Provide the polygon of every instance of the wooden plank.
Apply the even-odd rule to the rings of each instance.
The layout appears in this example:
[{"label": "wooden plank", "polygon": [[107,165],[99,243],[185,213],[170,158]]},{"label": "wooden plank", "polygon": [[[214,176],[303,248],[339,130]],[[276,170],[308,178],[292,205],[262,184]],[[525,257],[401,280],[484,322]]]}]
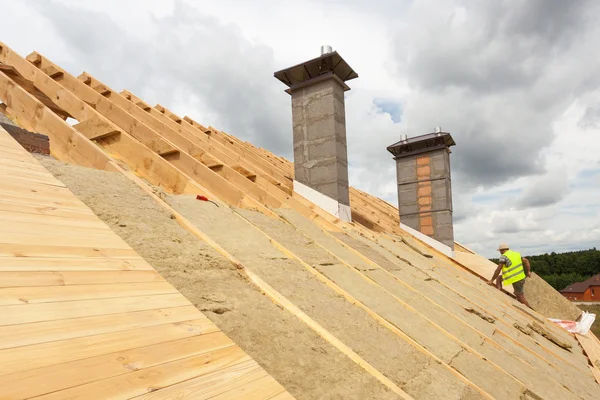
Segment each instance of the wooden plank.
[{"label": "wooden plank", "polygon": [[49,215],[67,218],[75,218],[80,220],[83,219],[90,221],[95,221],[100,222],[102,225],[107,226],[89,209],[63,209],[55,207],[38,206],[30,204],[22,204],[4,201],[0,198],[0,212],[5,211],[9,213],[18,213],[33,214],[37,217],[39,215]]},{"label": "wooden plank", "polygon": [[129,259],[87,258],[71,258],[67,259],[61,258],[29,257],[25,258],[7,257],[0,257],[0,271],[20,272],[31,271],[115,271],[154,270],[146,261],[138,257]]},{"label": "wooden plank", "polygon": [[130,248],[116,248],[83,247],[63,246],[32,246],[28,244],[8,244],[0,243],[0,257],[53,257],[62,259],[88,257],[93,258],[122,258],[129,259],[138,256],[136,252]]},{"label": "wooden plank", "polygon": [[583,335],[575,335],[579,343],[584,350],[587,356],[590,363],[590,368],[595,378],[597,383],[600,384],[600,344],[591,331]]},{"label": "wooden plank", "polygon": [[[29,222],[21,222],[12,224],[8,223],[3,223],[0,218],[0,232],[11,233],[38,233],[42,235],[67,236],[71,236],[75,233],[72,227],[66,226]],[[78,227],[76,231],[78,235],[85,237],[92,241],[96,238],[114,238],[116,234],[107,227],[102,228],[98,227]]]},{"label": "wooden plank", "polygon": [[59,186],[63,186],[60,182],[48,177],[41,178],[28,174],[24,172],[20,172],[0,171],[1,175],[11,175],[13,179],[20,181],[27,182],[28,185],[33,186],[37,184],[50,184]]},{"label": "wooden plank", "polygon": [[[49,176],[43,173],[45,172],[36,167],[42,167],[38,164],[36,165],[26,162],[19,162],[19,160],[23,160],[23,155],[18,155],[16,148],[14,152],[13,151],[7,151],[3,146],[2,158],[2,162],[0,166],[0,170],[7,172],[15,172],[25,174],[29,176],[36,177],[44,176],[48,177]],[[3,133],[6,132],[0,125]],[[22,149],[18,151],[24,151]],[[34,159],[33,161],[38,162]]]},{"label": "wooden plank", "polygon": [[165,281],[155,270],[149,270],[147,271],[45,271],[30,271],[8,272],[0,272],[0,288],[15,287],[63,286],[68,285],[90,285],[119,282],[120,283],[135,283]]},{"label": "wooden plank", "polygon": [[289,392],[285,392],[268,399],[271,400],[294,400],[294,398]]},{"label": "wooden plank", "polygon": [[65,319],[139,311],[191,305],[181,294],[167,294],[165,295],[139,296],[138,297],[94,300],[67,301],[63,302],[31,304],[0,306],[0,326],[4,326]]},{"label": "wooden plank", "polygon": [[85,208],[75,203],[67,205],[63,204],[60,202],[46,201],[39,197],[24,197],[17,195],[6,194],[2,196],[1,202],[16,205],[22,205],[26,206],[39,207],[43,209],[50,209],[70,211],[83,211],[89,213],[89,208]]},{"label": "wooden plank", "polygon": [[[37,221],[42,224],[52,224],[56,226],[85,227],[90,228],[103,229],[107,227],[101,220],[77,216],[67,217],[63,215],[54,215],[46,213],[44,214],[36,213],[36,207],[32,205],[27,205],[19,204],[18,206],[13,204],[3,206],[0,202],[0,208],[8,208],[4,210],[0,210],[0,221],[8,223],[34,223]],[[44,205],[43,210],[50,210],[55,209],[52,207],[45,207]]]},{"label": "wooden plank", "polygon": [[117,236],[107,237],[97,237],[92,240],[88,238],[75,235],[71,236],[55,236],[51,234],[44,234],[35,232],[31,233],[5,232],[0,231],[0,243],[7,244],[25,244],[32,246],[44,245],[49,246],[78,247],[103,248],[126,249],[131,248],[122,239]]},{"label": "wooden plank", "polygon": [[[29,159],[29,158],[25,159],[24,157],[10,154],[2,154],[3,163],[7,163],[7,165],[22,166],[28,168],[36,164],[39,165],[34,158]],[[2,133],[6,135],[6,131],[0,127]]]},{"label": "wooden plank", "polygon": [[[26,158],[22,152],[24,148],[22,147],[11,149],[7,149],[4,143],[0,143],[3,149],[2,154],[3,161],[0,168],[4,169],[13,168],[19,168],[19,171],[25,172],[42,174],[46,175],[43,168],[31,154],[28,153]],[[31,158],[32,163],[24,161]]]},{"label": "wooden plank", "polygon": [[71,339],[0,350],[0,376],[46,367],[116,352],[202,335],[206,333],[218,331],[216,327],[207,318],[189,321],[141,328]]},{"label": "wooden plank", "polygon": [[77,130],[86,136],[90,140],[102,138],[120,133],[121,132],[106,121],[98,118],[93,118],[74,125],[73,124],[73,128]]},{"label": "wooden plank", "polygon": [[252,360],[232,365],[224,369],[192,379],[134,398],[136,400],[183,399],[201,400],[206,399],[245,399],[249,400],[270,399],[279,394],[284,390],[280,385],[263,371]]},{"label": "wooden plank", "polygon": [[67,200],[55,199],[29,191],[27,192],[16,193],[8,189],[3,185],[0,189],[0,197],[4,200],[11,203],[24,203],[37,206],[65,209],[84,209],[85,205],[78,201],[72,200]]},{"label": "wooden plank", "polygon": [[25,159],[20,156],[15,156],[4,154],[2,154],[2,165],[8,165],[15,166],[23,168],[35,170],[35,169],[44,168],[34,159]]},{"label": "wooden plank", "polygon": [[[3,161],[0,167],[0,173],[6,174],[11,176],[11,179],[18,179],[22,176],[26,178],[33,178],[43,183],[50,182],[54,185],[59,185],[64,187],[64,184],[56,179],[50,175],[44,170],[28,168],[23,166],[17,166],[6,164]],[[4,154],[4,148],[3,151]]]},{"label": "wooden plank", "polygon": [[[217,350],[233,346],[233,342],[221,332],[214,332],[202,335],[148,346],[74,361],[63,364],[50,366],[38,369],[25,371],[0,377],[0,387],[4,388],[2,395],[11,398],[29,398],[107,379],[156,366],[162,364],[213,352]],[[40,385],[39,376],[44,376],[44,382]],[[263,375],[267,375],[258,365],[257,368]],[[218,371],[217,376],[224,376],[222,372]]]},{"label": "wooden plank", "polygon": [[71,400],[120,399],[136,397],[174,384],[208,374],[236,364],[249,361],[249,357],[236,347],[229,347],[222,349],[145,369],[118,376],[113,378],[75,387],[62,391],[39,397],[40,400],[71,399]]},{"label": "wooden plank", "polygon": [[158,282],[124,283],[116,283],[85,285],[54,286],[44,287],[16,287],[0,288],[0,306],[26,304],[67,301],[99,299],[170,294],[178,293],[176,289],[166,281]]},{"label": "wooden plank", "polygon": [[3,149],[3,153],[9,155],[19,155],[21,152],[23,148],[22,146],[16,146],[12,145],[14,146],[6,147]]},{"label": "wooden plank", "polygon": [[[70,190],[64,187],[54,185],[38,184],[33,186],[25,182],[13,180],[4,180],[0,189],[1,190],[15,194],[21,194],[31,196],[47,197],[53,199],[65,201],[65,200],[78,201],[81,203],[73,194]],[[5,159],[1,159],[3,164],[6,162]],[[49,172],[44,169],[47,173]]]},{"label": "wooden plank", "polygon": [[[263,373],[261,377],[253,381],[250,381],[243,384],[233,386],[230,390],[210,398],[214,400],[235,400],[241,398],[252,400],[269,399],[285,390],[273,378]],[[259,375],[258,371],[256,375]]]},{"label": "wooden plank", "polygon": [[186,306],[174,307],[95,316],[91,316],[62,320],[55,320],[0,327],[0,349],[3,349],[64,340],[148,327],[205,318],[195,306]]}]

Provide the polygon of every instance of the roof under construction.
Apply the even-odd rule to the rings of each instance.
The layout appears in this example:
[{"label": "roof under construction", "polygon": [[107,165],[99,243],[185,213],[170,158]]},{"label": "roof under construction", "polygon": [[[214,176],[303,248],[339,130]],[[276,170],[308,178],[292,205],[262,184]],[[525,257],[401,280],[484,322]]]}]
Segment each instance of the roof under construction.
[{"label": "roof under construction", "polygon": [[[573,335],[548,320],[541,309],[527,310],[511,296],[488,285],[479,272],[490,267],[487,260],[457,243],[457,258],[448,257],[400,228],[398,208],[372,195],[351,187],[352,222],[341,221],[293,191],[293,163],[226,133],[158,105],[152,106],[128,90],[116,91],[87,72],[75,77],[36,51],[24,58],[0,42],[0,110],[17,128],[0,129],[0,303],[0,385],[4,398],[76,399],[311,399],[316,398],[371,399],[597,399],[600,392],[600,342],[593,334]],[[29,154],[48,144],[29,132],[48,136],[51,155]]]}]

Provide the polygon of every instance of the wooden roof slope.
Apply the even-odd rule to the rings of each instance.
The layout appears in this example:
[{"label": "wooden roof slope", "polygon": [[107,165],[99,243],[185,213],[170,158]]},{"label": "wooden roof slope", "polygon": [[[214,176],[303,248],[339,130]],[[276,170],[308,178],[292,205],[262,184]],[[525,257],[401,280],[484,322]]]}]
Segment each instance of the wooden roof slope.
[{"label": "wooden roof slope", "polygon": [[[308,238],[344,269],[339,277],[303,258],[284,237],[273,236],[251,221],[239,217],[255,230],[253,234],[264,237],[289,259],[299,263],[339,296],[368,313],[376,323],[422,354],[431,366],[440,365],[450,378],[470,387],[483,397],[522,398],[534,394],[543,398],[594,399],[598,391],[585,357],[573,337],[554,325],[545,323],[542,315],[525,310],[512,299],[491,288],[452,260],[398,229],[394,217],[398,215],[390,204],[357,190],[352,189],[351,198],[358,223],[346,223],[336,219],[290,190],[292,171],[291,163],[212,128],[206,128],[189,117],[181,118],[163,106],[151,107],[129,92],[116,92],[88,74],[75,78],[38,53],[33,53],[25,60],[1,43],[0,61],[11,68],[12,74],[29,83],[22,85],[0,69],[0,100],[6,104],[5,112],[22,126],[49,136],[53,155],[58,159],[89,167],[120,171],[153,194],[140,177],[173,193],[210,194],[217,201],[244,208],[253,208],[285,224],[275,209],[293,209],[322,228],[316,230],[309,226],[296,226],[298,237]],[[348,357],[404,398],[408,398],[395,377],[388,376],[304,312],[219,244],[175,211],[170,209],[182,224],[227,257],[248,275],[249,279],[283,309],[289,311]],[[37,91],[53,101],[53,107],[64,111],[60,114],[41,103]],[[78,123],[71,128],[60,115],[70,114]],[[460,350],[453,356],[448,353],[451,348]]]},{"label": "wooden roof slope", "polygon": [[162,277],[0,127],[0,244],[0,397],[14,399],[41,396],[45,399],[74,398],[132,398],[153,391],[167,395],[202,386],[206,395],[250,393],[257,399],[267,399],[286,392],[283,388]]}]

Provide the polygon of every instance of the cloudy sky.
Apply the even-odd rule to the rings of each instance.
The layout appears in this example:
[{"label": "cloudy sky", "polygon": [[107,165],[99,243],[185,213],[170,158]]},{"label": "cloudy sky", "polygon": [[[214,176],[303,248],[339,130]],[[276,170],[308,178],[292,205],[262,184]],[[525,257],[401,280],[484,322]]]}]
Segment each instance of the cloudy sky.
[{"label": "cloudy sky", "polygon": [[85,70],[117,90],[128,89],[151,104],[159,104],[292,159],[291,106],[283,84],[273,78],[273,72],[319,55],[320,45],[329,44],[342,55],[359,74],[346,98],[346,105],[351,184],[397,205],[394,162],[385,148],[406,133],[409,137],[431,132],[436,125],[451,133],[457,143],[451,155],[456,240],[487,256],[493,256],[498,242],[505,241],[526,254],[588,248],[600,245],[600,61],[598,55],[600,2],[551,0],[323,0],[319,1],[257,0],[100,0],[0,0],[3,17],[0,27],[0,40],[24,56],[35,49],[75,75]]}]

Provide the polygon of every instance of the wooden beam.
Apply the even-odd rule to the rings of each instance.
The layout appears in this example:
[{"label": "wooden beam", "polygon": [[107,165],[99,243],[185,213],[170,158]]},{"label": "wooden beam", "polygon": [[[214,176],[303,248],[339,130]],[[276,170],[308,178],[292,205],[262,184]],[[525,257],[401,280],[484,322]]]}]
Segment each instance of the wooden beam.
[{"label": "wooden beam", "polygon": [[90,119],[83,122],[73,125],[73,128],[84,134],[89,140],[99,139],[118,134],[121,132],[110,124],[103,120],[97,119]]},{"label": "wooden beam", "polygon": [[[53,113],[4,74],[0,72],[0,92],[3,100],[17,117],[19,124],[27,129],[48,135],[50,139],[51,153],[60,160],[88,167],[100,169],[116,170],[110,156],[90,141],[82,134]],[[174,193],[194,193],[203,194],[210,193],[203,187],[194,182],[155,153],[121,130],[120,134],[98,139],[96,143],[118,159],[126,160],[128,166],[154,184]],[[53,99],[81,122],[91,120],[100,121],[109,126],[118,129],[92,108],[3,44],[0,54],[0,61],[13,67],[23,76],[30,77],[33,85],[48,97]]]},{"label": "wooden beam", "polygon": [[35,88],[35,87],[31,81],[25,78],[13,67],[9,65],[4,64],[0,64],[0,70],[8,76],[16,83],[36,98],[42,103],[53,111],[58,115],[64,120],[70,116],[66,111],[59,107],[54,104],[51,99]]},{"label": "wooden beam", "polygon": [[[279,186],[278,177],[273,177],[268,171],[264,171],[260,166],[256,165],[247,157],[241,157],[224,146],[220,142],[207,140],[204,136],[195,135],[195,129],[187,124],[188,123],[164,107],[158,106],[160,108],[147,108],[150,106],[128,91],[121,91],[122,96],[132,102],[154,118],[149,119],[147,123],[158,129],[157,121],[162,124],[160,128],[167,128],[174,132],[176,132],[187,140],[200,148],[222,162],[247,177],[259,177],[255,182],[266,190],[270,189],[272,185],[262,184],[260,180],[264,180],[273,185]],[[291,194],[291,190],[286,190],[286,186],[280,187],[287,195]]]},{"label": "wooden beam", "polygon": [[[340,221],[335,217],[320,209],[307,207],[304,203],[300,202],[294,197],[288,195],[279,187],[275,186],[261,176],[256,177],[255,181],[258,186],[262,188],[268,193],[280,201],[280,207],[287,207],[292,208],[304,216],[312,220],[320,226],[333,231],[337,231],[340,229],[335,225]],[[173,121],[180,119],[174,114],[162,106],[163,113],[154,108],[149,112],[154,118],[147,123],[152,124],[162,123],[161,132],[170,132],[171,135],[178,131],[183,137],[191,139],[193,135],[186,131],[187,127],[178,125]],[[232,160],[212,146],[207,147],[199,143],[203,150],[211,151],[211,155],[216,154],[219,158],[217,163],[209,166],[213,169],[218,172],[226,167],[219,161],[225,161],[237,168],[236,161]],[[123,92],[123,99],[129,99],[130,105],[141,104],[147,104],[129,92]],[[143,114],[139,117],[151,118],[139,107],[136,112]],[[166,114],[173,116],[173,118],[168,118]],[[90,82],[95,82],[93,77]],[[188,124],[184,122],[183,125]]]},{"label": "wooden beam", "polygon": [[[269,192],[258,186],[250,179],[228,165],[222,160],[209,153],[204,149],[168,127],[128,99],[110,88],[87,73],[83,73],[78,79],[68,76],[64,76],[62,81],[76,93],[91,88],[97,91],[106,88],[110,93],[106,98],[96,97],[97,104],[108,101],[113,105],[113,109],[120,109],[136,122],[138,126],[144,126],[149,134],[169,142],[177,152],[173,156],[165,158],[191,177],[208,186],[210,190],[218,194],[228,185],[232,187],[255,200],[260,206],[264,205],[276,208],[282,206],[282,201],[274,196]],[[113,112],[106,117],[115,119],[115,113]]]},{"label": "wooden beam", "polygon": [[8,107],[17,124],[29,130],[47,135],[50,139],[51,154],[62,160],[87,167],[108,170],[113,170],[109,156],[88,140],[80,133],[73,129],[54,113],[26,91],[17,85],[4,73],[0,72],[0,98]]},{"label": "wooden beam", "polygon": [[[197,168],[195,159],[184,153],[177,146],[163,138],[154,131],[136,119],[124,110],[117,106],[108,98],[104,96],[113,93],[103,85],[97,85],[99,93],[71,75],[63,71],[63,73],[55,78],[61,85],[82,101],[93,106],[100,116],[123,132],[128,134],[140,141],[140,145],[148,146],[156,154],[162,156],[162,163],[167,162],[171,168],[176,170],[207,188],[206,193],[214,194],[226,202],[235,206],[257,208],[269,213],[262,204],[246,195],[227,180],[223,179],[207,168]],[[51,66],[59,68],[49,60],[37,53],[34,53],[28,57],[38,68],[43,69]],[[104,145],[112,145],[119,139],[114,136],[100,140]],[[124,160],[128,160],[136,154],[130,153],[123,155]]]},{"label": "wooden beam", "polygon": [[[77,116],[80,123],[89,120],[100,121],[116,130],[121,131],[119,135],[106,136],[96,140],[101,146],[118,152],[118,157],[130,165],[137,173],[151,178],[152,183],[166,188],[175,193],[197,193],[216,197],[211,190],[205,188],[204,184],[211,184],[217,177],[210,171],[204,175],[203,185],[193,181],[178,168],[182,164],[189,159],[181,156],[175,147],[121,109],[113,105],[111,101],[102,96],[64,71],[53,80],[48,78],[41,70],[50,66],[59,68],[36,52],[28,58],[37,64],[19,63],[15,56],[11,63],[17,67],[34,69],[28,73],[36,75],[36,85],[47,92],[57,94],[60,90],[61,94],[57,100],[72,108],[71,112]],[[217,185],[213,184],[212,188],[218,190],[221,198],[232,205],[265,208],[255,201],[248,198],[236,188],[224,180],[218,180]],[[135,140],[127,131],[136,135]]]},{"label": "wooden beam", "polygon": [[228,152],[233,159],[238,160],[248,160],[255,170],[262,171],[272,177],[276,184],[280,185],[285,188],[292,189],[291,180],[274,167],[269,163],[264,161],[250,153],[243,151],[243,149],[236,145],[224,135],[215,130],[210,130],[202,126],[188,117],[184,117],[180,127],[199,139],[220,147],[222,151]]}]

